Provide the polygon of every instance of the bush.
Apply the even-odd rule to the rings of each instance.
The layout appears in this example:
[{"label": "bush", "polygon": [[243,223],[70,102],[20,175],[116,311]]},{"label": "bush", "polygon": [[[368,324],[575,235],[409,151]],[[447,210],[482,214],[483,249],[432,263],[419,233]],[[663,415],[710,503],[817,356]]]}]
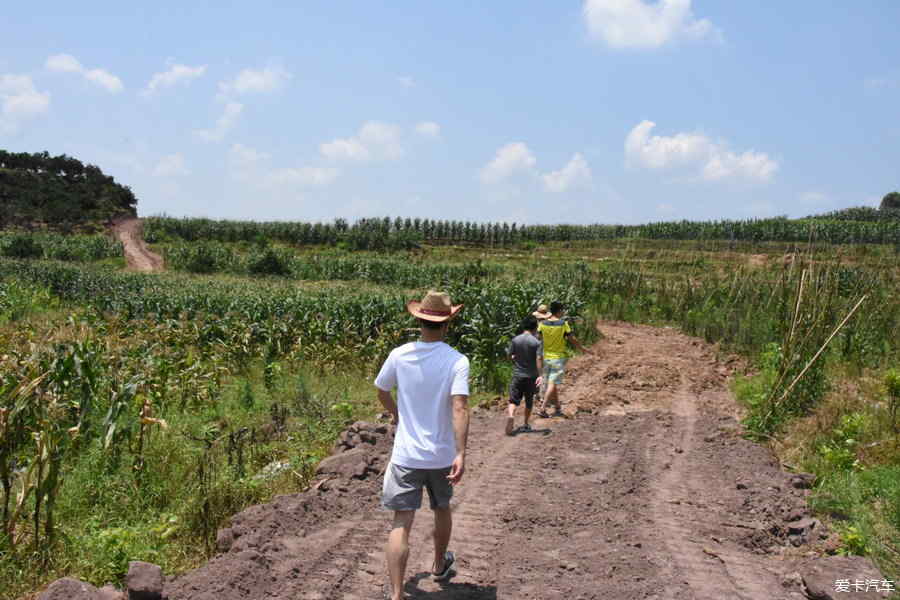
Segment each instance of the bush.
[{"label": "bush", "polygon": [[31,235],[19,235],[11,238],[3,249],[3,255],[8,257],[26,259],[35,259],[43,257],[43,248]]},{"label": "bush", "polygon": [[260,255],[252,259],[248,266],[249,273],[260,275],[270,275],[285,276],[291,274],[290,262],[290,258],[272,248],[268,248]]},{"label": "bush", "polygon": [[898,423],[898,413],[900,413],[900,372],[896,369],[891,369],[885,374],[884,383],[887,392],[888,400],[888,407],[890,418],[890,424],[894,433],[900,433],[900,423]]},{"label": "bush", "polygon": [[189,272],[205,274],[212,273],[218,270],[218,263],[216,253],[209,245],[201,243],[197,245],[189,257],[186,266]]}]

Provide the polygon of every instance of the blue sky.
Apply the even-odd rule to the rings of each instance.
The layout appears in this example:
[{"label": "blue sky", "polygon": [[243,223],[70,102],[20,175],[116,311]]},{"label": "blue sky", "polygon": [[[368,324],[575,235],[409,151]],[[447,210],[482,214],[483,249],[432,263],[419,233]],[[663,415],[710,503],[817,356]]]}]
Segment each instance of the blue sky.
[{"label": "blue sky", "polygon": [[706,0],[626,0],[379,3],[371,2],[158,2],[151,3],[104,2],[17,4],[6,5],[0,27],[0,149],[68,154],[96,164],[136,191],[140,213],[266,220],[323,220],[378,215],[526,222],[633,223],[655,220],[798,216],[841,207],[877,203],[884,194],[900,187],[900,3],[894,0],[725,2]]}]

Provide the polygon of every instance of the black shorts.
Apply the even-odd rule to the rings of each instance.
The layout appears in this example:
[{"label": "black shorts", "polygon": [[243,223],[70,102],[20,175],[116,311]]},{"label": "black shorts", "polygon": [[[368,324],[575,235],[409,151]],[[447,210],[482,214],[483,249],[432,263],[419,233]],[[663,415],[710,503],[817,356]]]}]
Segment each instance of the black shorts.
[{"label": "black shorts", "polygon": [[533,406],[533,401],[536,391],[536,378],[524,377],[514,377],[511,382],[510,387],[510,392],[509,403],[519,406],[524,396],[526,407],[530,410]]}]

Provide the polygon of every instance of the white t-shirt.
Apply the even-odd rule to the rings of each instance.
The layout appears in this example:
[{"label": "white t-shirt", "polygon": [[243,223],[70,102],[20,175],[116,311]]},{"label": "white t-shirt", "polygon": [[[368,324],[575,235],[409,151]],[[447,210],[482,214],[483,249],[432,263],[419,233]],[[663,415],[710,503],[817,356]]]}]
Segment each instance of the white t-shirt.
[{"label": "white t-shirt", "polygon": [[444,342],[425,342],[417,341],[395,348],[387,358],[375,380],[375,386],[384,391],[392,391],[396,386],[399,418],[394,444],[391,462],[407,468],[438,469],[449,467],[457,454],[453,424],[451,395],[468,395],[469,360]]}]

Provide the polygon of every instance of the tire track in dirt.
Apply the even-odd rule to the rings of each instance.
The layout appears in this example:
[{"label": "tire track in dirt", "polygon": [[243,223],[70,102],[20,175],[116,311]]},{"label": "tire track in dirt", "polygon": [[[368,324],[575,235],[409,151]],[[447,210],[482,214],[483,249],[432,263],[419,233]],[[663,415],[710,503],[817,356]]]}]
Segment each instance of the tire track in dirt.
[{"label": "tire track in dirt", "polygon": [[671,465],[661,476],[651,504],[653,520],[661,534],[669,554],[673,559],[671,577],[682,577],[697,600],[716,600],[723,598],[750,600],[757,598],[777,598],[771,591],[778,588],[778,580],[761,568],[752,564],[737,553],[727,550],[713,540],[697,539],[698,524],[713,512],[704,509],[694,510],[708,500],[705,490],[715,479],[698,480],[699,466],[693,463],[696,447],[696,427],[697,415],[694,399],[683,382],[682,388],[674,395],[672,408],[677,429],[673,440],[676,449],[669,462],[659,455],[650,457],[651,463],[662,463]]},{"label": "tire track in dirt", "polygon": [[162,257],[150,251],[142,235],[142,224],[139,218],[127,217],[114,221],[112,228],[114,235],[123,245],[123,250],[128,267],[136,271],[147,272],[160,271],[164,269],[164,262]]},{"label": "tire track in dirt", "polygon": [[[473,423],[466,477],[455,491],[452,503],[453,517],[453,533],[450,546],[458,558],[454,569],[458,574],[445,583],[434,582],[430,576],[433,557],[433,519],[431,511],[426,508],[417,514],[411,535],[407,573],[409,582],[405,590],[410,598],[425,598],[450,600],[466,598],[497,598],[496,578],[492,556],[504,533],[501,520],[504,511],[524,484],[525,474],[509,466],[517,449],[514,439],[501,435],[493,419],[486,421],[477,419]],[[383,524],[378,535],[346,586],[339,587],[334,598],[377,598],[388,579],[384,551],[388,530],[389,513],[385,511],[382,517]]]}]

